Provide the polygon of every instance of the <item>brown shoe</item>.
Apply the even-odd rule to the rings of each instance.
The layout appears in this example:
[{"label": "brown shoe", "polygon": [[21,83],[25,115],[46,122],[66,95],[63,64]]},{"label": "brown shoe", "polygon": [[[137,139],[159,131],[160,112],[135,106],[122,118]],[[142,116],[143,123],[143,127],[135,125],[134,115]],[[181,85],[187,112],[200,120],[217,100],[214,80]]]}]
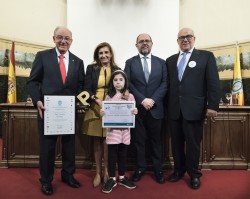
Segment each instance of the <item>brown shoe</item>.
[{"label": "brown shoe", "polygon": [[99,174],[96,174],[96,175],[93,181],[93,185],[94,187],[98,187],[99,186],[101,182],[101,178]]}]

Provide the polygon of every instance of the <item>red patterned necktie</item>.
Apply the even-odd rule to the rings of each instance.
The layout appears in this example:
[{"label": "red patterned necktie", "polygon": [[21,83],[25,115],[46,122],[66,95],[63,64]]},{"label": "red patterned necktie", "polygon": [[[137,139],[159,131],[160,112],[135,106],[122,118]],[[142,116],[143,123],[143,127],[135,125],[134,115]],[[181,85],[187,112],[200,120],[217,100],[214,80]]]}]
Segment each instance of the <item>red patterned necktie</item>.
[{"label": "red patterned necktie", "polygon": [[60,70],[63,82],[65,85],[66,75],[66,71],[64,61],[64,55],[61,55],[59,56],[60,60],[59,62]]}]

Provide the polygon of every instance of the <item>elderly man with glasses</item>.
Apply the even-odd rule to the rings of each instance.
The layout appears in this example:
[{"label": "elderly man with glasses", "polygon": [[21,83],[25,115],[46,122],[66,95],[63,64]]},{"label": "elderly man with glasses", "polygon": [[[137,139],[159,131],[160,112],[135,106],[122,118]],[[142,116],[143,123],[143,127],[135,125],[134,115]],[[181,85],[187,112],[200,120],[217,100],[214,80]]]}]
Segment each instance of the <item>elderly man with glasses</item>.
[{"label": "elderly man with glasses", "polygon": [[[41,191],[46,195],[53,195],[53,190],[52,184],[54,173],[54,166],[56,145],[60,132],[56,135],[44,135],[44,95],[68,95],[75,96],[83,90],[84,72],[84,68],[83,61],[69,51],[69,49],[72,43],[72,34],[70,30],[64,27],[57,27],[54,32],[53,40],[55,44],[55,48],[43,51],[37,53],[36,57],[33,63],[31,73],[27,83],[30,95],[34,105],[38,110],[38,120],[40,151],[40,163],[39,161],[40,173]],[[62,161],[61,180],[69,186],[73,188],[79,188],[80,184],[74,177],[73,175],[75,171],[75,134],[70,134],[66,133],[61,136],[62,148]],[[63,132],[66,129],[62,129]]]},{"label": "elderly man with glasses", "polygon": [[179,31],[177,40],[180,50],[178,54],[173,55],[166,60],[167,65],[168,77],[167,114],[170,129],[172,150],[174,161],[174,173],[168,177],[168,181],[172,182],[176,182],[182,178],[186,171],[190,177],[190,187],[197,190],[200,186],[200,178],[202,174],[199,170],[200,142],[201,142],[203,133],[203,124],[205,116],[210,117],[215,117],[219,108],[220,90],[219,76],[214,55],[210,51],[198,50],[194,48],[195,38],[193,30],[189,28],[184,28]]}]

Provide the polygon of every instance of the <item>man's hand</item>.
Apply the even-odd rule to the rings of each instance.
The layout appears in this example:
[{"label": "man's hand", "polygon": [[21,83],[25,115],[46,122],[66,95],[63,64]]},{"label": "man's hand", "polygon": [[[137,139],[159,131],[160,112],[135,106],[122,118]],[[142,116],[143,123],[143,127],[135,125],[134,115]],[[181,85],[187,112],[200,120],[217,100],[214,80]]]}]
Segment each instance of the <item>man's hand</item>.
[{"label": "man's hand", "polygon": [[43,105],[42,101],[37,101],[37,107],[41,120],[43,117],[43,112],[45,109]]},{"label": "man's hand", "polygon": [[149,110],[153,107],[155,102],[153,102],[155,101],[149,98],[145,98],[142,102],[142,104],[146,110]]},{"label": "man's hand", "polygon": [[[77,112],[80,113],[84,113],[86,112],[82,109],[78,109]],[[79,102],[77,102],[77,106],[81,105],[81,103]]]},{"label": "man's hand", "polygon": [[209,117],[210,117],[214,122],[215,118],[213,118],[217,116],[217,111],[215,111],[211,109],[207,109],[206,116]]}]

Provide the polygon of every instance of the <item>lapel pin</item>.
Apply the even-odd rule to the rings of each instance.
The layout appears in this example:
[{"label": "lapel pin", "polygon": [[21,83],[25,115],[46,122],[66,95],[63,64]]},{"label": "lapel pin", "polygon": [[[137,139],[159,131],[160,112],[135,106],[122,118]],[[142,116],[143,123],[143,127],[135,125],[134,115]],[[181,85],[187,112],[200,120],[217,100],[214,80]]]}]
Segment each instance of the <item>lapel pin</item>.
[{"label": "lapel pin", "polygon": [[196,66],[196,62],[194,61],[190,61],[188,65],[190,68],[194,68]]}]

